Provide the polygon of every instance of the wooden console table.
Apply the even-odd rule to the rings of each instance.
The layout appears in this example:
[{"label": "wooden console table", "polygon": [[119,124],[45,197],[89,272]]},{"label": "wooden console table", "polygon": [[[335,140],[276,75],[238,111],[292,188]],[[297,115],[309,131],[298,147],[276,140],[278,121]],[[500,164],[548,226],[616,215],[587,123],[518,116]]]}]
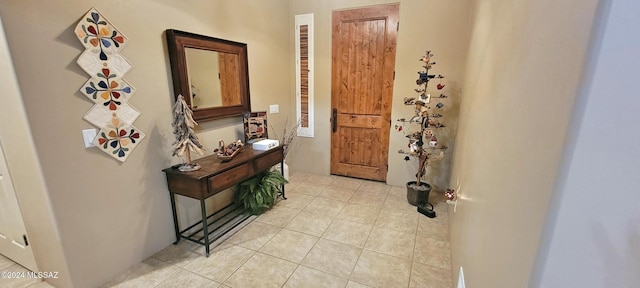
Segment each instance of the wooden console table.
[{"label": "wooden console table", "polygon": [[[172,209],[176,239],[176,245],[182,238],[205,246],[206,256],[210,254],[210,244],[215,241],[250,217],[249,213],[245,212],[242,204],[233,203],[207,216],[205,205],[205,200],[210,197],[279,163],[283,170],[283,147],[279,146],[265,151],[254,150],[250,147],[246,147],[234,158],[227,162],[223,162],[214,155],[209,156],[193,161],[201,165],[201,170],[189,172],[181,172],[174,166],[163,170],[166,174]],[[180,231],[176,209],[175,194],[184,196],[199,200],[201,205],[202,220]],[[283,184],[281,196],[285,199]]]}]

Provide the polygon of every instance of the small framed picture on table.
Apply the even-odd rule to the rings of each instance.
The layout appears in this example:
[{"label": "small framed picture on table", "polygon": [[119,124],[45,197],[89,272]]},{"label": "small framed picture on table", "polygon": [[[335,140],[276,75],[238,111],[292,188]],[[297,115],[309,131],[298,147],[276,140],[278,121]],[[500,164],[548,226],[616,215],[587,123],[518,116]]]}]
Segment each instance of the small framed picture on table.
[{"label": "small framed picture on table", "polygon": [[268,139],[267,111],[259,111],[257,112],[246,112],[244,115],[244,127],[245,143],[249,144],[261,140]]}]

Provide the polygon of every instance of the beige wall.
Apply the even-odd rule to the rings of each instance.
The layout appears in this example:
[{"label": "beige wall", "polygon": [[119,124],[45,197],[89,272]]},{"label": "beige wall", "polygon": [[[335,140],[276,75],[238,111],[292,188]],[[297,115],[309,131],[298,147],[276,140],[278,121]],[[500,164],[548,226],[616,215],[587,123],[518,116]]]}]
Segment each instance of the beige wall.
[{"label": "beige wall", "polygon": [[640,122],[640,97],[640,84],[637,80],[640,70],[640,30],[631,28],[640,26],[640,3],[632,1],[609,1],[600,1],[599,11],[587,67],[578,100],[565,156],[549,215],[549,219],[538,263],[538,273],[534,275],[530,287],[637,287],[640,283],[640,212],[638,205],[640,201],[640,182],[637,177],[640,172],[640,136],[637,132],[637,127]]},{"label": "beige wall", "polygon": [[[291,89],[288,6],[285,0],[259,1],[179,1],[175,0],[153,1],[149,0],[131,1],[63,1],[29,0],[25,1],[0,1],[0,9],[33,136],[62,240],[72,282],[75,287],[93,287],[99,285],[168,245],[174,240],[168,192],[162,169],[180,161],[170,156],[172,87],[164,30],[171,28],[247,43],[253,110],[266,110],[269,104],[280,104],[280,111],[289,111]],[[142,112],[135,125],[147,135],[125,163],[120,163],[96,149],[85,149],[82,144],[81,129],[94,128],[81,118],[92,105],[78,90],[88,77],[75,62],[83,47],[74,35],[73,30],[78,21],[93,5],[131,40],[121,53],[135,66],[125,77],[137,90],[130,102]],[[230,140],[240,135],[240,117],[201,124],[198,130],[210,154],[219,138]],[[271,116],[274,121],[284,118],[277,114]],[[190,202],[181,200],[181,206],[190,206]]]},{"label": "beige wall", "polygon": [[568,126],[583,67],[597,0],[545,1],[499,1],[477,0],[476,5],[465,80],[463,84],[465,95],[461,106],[452,182],[459,178],[462,186],[456,214],[450,215],[452,263],[455,276],[460,266],[464,267],[467,285],[480,288],[507,287],[527,287],[548,209],[568,131]]},{"label": "beige wall", "polygon": [[[402,98],[415,95],[417,73],[422,67],[418,60],[428,48],[434,52],[437,64],[432,71],[447,76],[445,92],[454,98],[449,112],[445,112],[450,116],[442,121],[450,126],[439,140],[450,147],[454,145],[452,138],[455,134],[457,107],[460,97],[460,88],[468,43],[470,0],[454,1],[435,1],[413,0],[392,1],[386,0],[338,0],[324,1],[290,1],[290,20],[293,24],[293,17],[298,14],[314,13],[315,47],[315,138],[300,138],[296,148],[288,158],[293,171],[303,171],[329,175],[330,165],[330,125],[329,121],[331,105],[331,27],[332,11],[342,9],[389,3],[400,3],[400,24],[396,53],[396,77],[394,88],[392,106],[392,119],[413,116],[412,108],[403,105]],[[401,133],[394,131],[393,124],[390,138],[387,183],[398,186],[403,186],[415,176],[417,163],[403,161],[404,156],[396,153],[399,149],[406,149],[406,139]],[[448,184],[452,150],[448,154],[441,164],[435,163],[432,175],[427,179],[441,189]],[[293,47],[293,33],[290,42]]]},{"label": "beige wall", "polygon": [[63,286],[69,286],[71,282],[58,229],[52,209],[48,193],[44,181],[24,107],[1,20],[0,21],[0,97],[3,101],[0,107],[0,142],[3,147],[7,164],[21,209],[22,215],[38,269],[43,272],[58,272],[61,277],[57,279],[49,279],[51,284]]}]

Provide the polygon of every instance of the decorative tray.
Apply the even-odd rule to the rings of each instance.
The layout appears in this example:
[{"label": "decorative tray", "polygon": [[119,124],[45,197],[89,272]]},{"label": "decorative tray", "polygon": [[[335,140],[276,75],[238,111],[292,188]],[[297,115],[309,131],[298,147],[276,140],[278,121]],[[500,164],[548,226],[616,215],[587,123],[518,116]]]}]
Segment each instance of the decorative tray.
[{"label": "decorative tray", "polygon": [[228,145],[225,145],[223,140],[221,139],[219,142],[219,146],[218,148],[214,150],[214,152],[218,158],[224,162],[224,161],[228,161],[232,159],[239,153],[243,150],[244,146],[244,144],[239,140],[236,141]]},{"label": "decorative tray", "polygon": [[221,153],[216,153],[216,156],[221,160],[224,162],[229,161],[232,159],[244,149],[242,148],[235,150],[232,154],[228,155],[224,155]]}]

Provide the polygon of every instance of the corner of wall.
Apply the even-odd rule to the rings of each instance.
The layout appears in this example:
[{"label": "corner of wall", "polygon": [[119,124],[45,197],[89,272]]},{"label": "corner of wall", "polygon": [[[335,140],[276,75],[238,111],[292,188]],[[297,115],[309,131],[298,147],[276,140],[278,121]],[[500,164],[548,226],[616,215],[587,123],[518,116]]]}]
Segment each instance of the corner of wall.
[{"label": "corner of wall", "polygon": [[0,136],[5,152],[16,194],[21,207],[22,214],[38,268],[42,272],[57,272],[60,277],[56,279],[46,279],[58,287],[72,287],[72,276],[69,272],[56,218],[54,214],[31,133],[14,70],[9,48],[7,44],[1,17],[0,20],[0,69],[2,70],[0,82],[0,92],[3,96],[3,104],[0,108]]}]

